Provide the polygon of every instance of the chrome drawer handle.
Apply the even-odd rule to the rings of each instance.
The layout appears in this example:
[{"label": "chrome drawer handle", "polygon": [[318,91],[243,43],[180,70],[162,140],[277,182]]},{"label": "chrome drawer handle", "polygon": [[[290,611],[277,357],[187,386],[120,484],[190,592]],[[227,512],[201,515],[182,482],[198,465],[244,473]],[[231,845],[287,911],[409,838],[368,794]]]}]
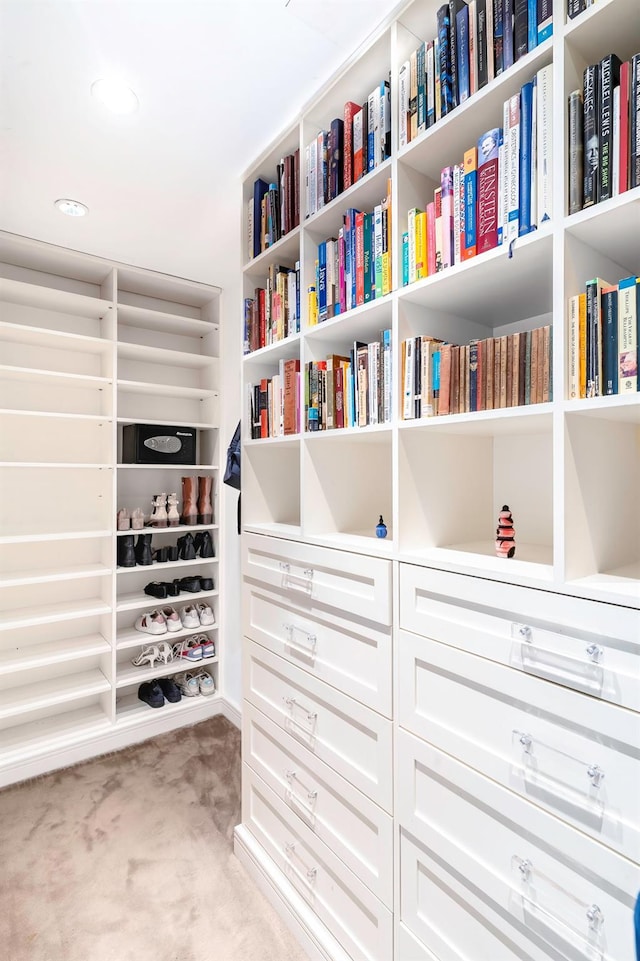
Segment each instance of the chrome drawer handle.
[{"label": "chrome drawer handle", "polygon": [[[291,647],[308,656],[314,656],[316,651],[317,639],[317,635],[306,630],[292,623],[283,622],[282,626],[288,636],[286,642]],[[309,648],[295,641],[294,634],[296,631],[304,635],[307,639],[309,643]]]}]

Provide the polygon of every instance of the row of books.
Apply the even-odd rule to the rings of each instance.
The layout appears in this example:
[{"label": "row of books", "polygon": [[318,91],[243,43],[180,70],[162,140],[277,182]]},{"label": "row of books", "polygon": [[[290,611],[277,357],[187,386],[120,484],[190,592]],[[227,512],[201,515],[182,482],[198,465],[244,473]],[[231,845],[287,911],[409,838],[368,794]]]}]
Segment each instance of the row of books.
[{"label": "row of books", "polygon": [[278,373],[270,378],[262,378],[256,385],[248,384],[249,412],[251,431],[251,439],[263,439],[299,433],[301,428],[301,416],[300,363],[299,359],[280,360]]},{"label": "row of books", "polygon": [[391,118],[390,85],[388,79],[378,83],[362,105],[349,101],[345,104],[343,117],[332,120],[329,129],[320,131],[311,143],[305,147],[305,205],[306,217],[312,216],[369,172],[376,168],[391,156]]},{"label": "row of books", "polygon": [[402,416],[404,420],[441,415],[472,412],[547,402],[552,399],[552,329],[549,325],[532,330],[481,340],[473,340],[467,345],[454,345],[430,336],[411,337],[402,342],[401,364]]},{"label": "row of books", "polygon": [[254,298],[244,298],[244,311],[243,349],[246,354],[279,341],[300,331],[300,264],[298,260],[294,268],[269,264],[266,288],[255,288]]},{"label": "row of books", "polygon": [[584,291],[571,297],[568,304],[568,391],[570,399],[593,397],[636,392],[640,386],[638,378],[640,333],[640,277],[630,276],[612,285],[598,277],[588,281]]},{"label": "row of books", "polygon": [[391,387],[392,363],[391,329],[382,331],[379,339],[368,344],[355,341],[347,356],[332,354],[326,360],[309,362],[305,366],[304,394],[305,398],[305,430],[316,431],[390,423],[392,418],[392,391]]},{"label": "row of books", "polygon": [[253,195],[247,203],[247,220],[248,258],[251,259],[270,247],[300,224],[299,200],[300,196],[300,152],[297,148],[293,154],[285,156],[277,165],[275,182],[267,183],[262,177],[254,180]]},{"label": "row of books", "polygon": [[[388,294],[391,290],[392,281],[391,268],[391,181],[388,180],[386,197],[369,213],[350,208],[346,212],[337,237],[331,237],[319,244],[316,265],[317,321],[321,323],[355,307]],[[308,323],[316,322],[311,314]]]},{"label": "row of books", "polygon": [[552,0],[468,0],[450,0],[437,10],[437,34],[434,39],[421,43],[399,70],[399,144],[401,149],[457,107],[553,34],[553,19]]},{"label": "row of books", "polygon": [[424,211],[414,207],[408,211],[407,230],[403,233],[402,282],[406,285],[524,235],[552,217],[552,65],[540,69],[535,77],[503,104],[503,127],[486,131],[472,148],[465,152],[463,162],[443,168],[439,186]]},{"label": "row of books", "polygon": [[617,55],[609,54],[597,63],[586,67],[583,74],[582,90],[574,90],[569,97],[569,153],[568,157],[569,213],[574,213],[640,185],[640,52],[623,63]]},{"label": "row of books", "polygon": [[567,0],[567,14],[570,20],[574,18],[595,4],[596,0]]}]

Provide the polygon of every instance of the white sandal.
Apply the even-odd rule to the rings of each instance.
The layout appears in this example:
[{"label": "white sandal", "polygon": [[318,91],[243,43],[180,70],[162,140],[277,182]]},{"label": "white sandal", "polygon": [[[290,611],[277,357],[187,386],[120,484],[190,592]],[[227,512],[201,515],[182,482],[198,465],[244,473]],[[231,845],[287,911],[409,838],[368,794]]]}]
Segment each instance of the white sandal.
[{"label": "white sandal", "polygon": [[161,659],[161,655],[157,646],[152,645],[142,649],[139,653],[131,662],[133,666],[140,667],[147,665],[147,664],[152,667],[155,665],[155,661]]}]

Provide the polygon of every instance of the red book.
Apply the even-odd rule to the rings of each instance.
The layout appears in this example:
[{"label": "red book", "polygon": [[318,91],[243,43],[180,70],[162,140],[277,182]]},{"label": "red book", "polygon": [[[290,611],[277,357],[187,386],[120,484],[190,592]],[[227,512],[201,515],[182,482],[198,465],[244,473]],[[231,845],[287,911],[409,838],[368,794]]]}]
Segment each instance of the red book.
[{"label": "red book", "polygon": [[494,128],[483,135],[478,141],[478,193],[477,216],[477,252],[479,254],[498,246],[498,194],[499,178],[498,155],[499,145],[502,131],[498,128]]},{"label": "red book", "polygon": [[431,201],[426,207],[427,219],[427,253],[428,275],[430,276],[436,272],[436,215],[435,202]]},{"label": "red book", "polygon": [[355,257],[356,279],[356,306],[364,304],[364,219],[365,215],[364,212],[357,212],[355,216]]},{"label": "red book", "polygon": [[360,105],[352,102],[346,102],[344,109],[343,150],[343,189],[345,190],[352,185],[354,181],[353,172],[353,116],[361,109]]},{"label": "red book", "polygon": [[629,110],[630,88],[630,61],[621,63],[620,70],[620,117],[619,192],[623,193],[628,189],[629,181]]}]

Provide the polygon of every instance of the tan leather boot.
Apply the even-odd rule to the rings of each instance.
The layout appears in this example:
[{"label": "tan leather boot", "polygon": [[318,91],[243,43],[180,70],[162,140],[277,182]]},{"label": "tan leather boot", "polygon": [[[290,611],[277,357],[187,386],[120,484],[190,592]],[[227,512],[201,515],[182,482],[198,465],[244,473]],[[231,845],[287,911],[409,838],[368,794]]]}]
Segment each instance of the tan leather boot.
[{"label": "tan leather boot", "polygon": [[182,510],[181,521],[183,525],[193,526],[197,524],[198,520],[197,493],[197,477],[182,477]]},{"label": "tan leather boot", "polygon": [[197,506],[198,520],[198,524],[211,524],[213,520],[212,491],[212,476],[198,476],[198,502]]}]

